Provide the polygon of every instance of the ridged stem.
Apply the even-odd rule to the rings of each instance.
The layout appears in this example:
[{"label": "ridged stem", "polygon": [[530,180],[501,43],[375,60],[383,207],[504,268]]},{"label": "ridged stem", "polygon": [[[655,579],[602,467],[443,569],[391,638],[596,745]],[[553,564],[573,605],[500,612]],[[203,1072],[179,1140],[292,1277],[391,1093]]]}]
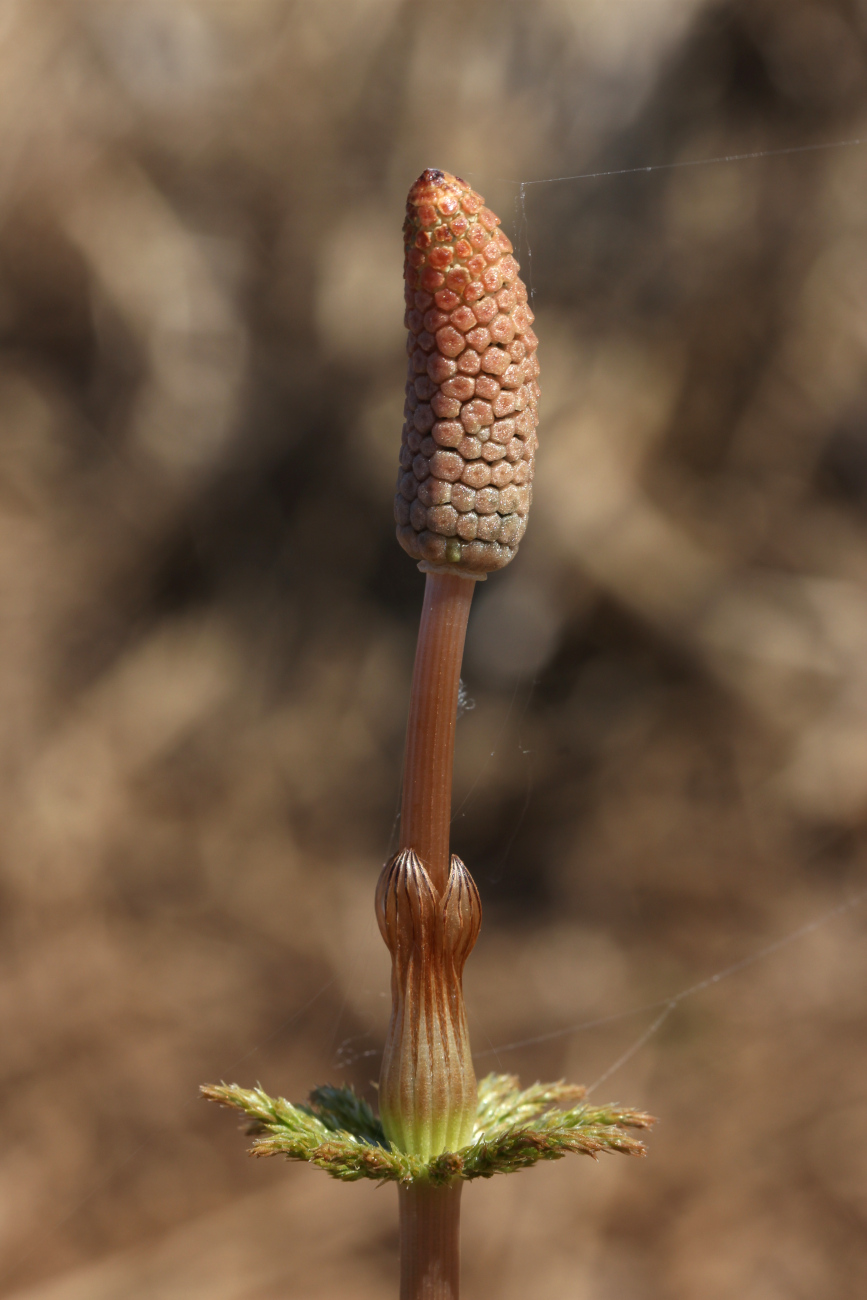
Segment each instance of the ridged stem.
[{"label": "ridged stem", "polygon": [[449,1185],[437,1187],[422,1183],[399,1188],[401,1260],[400,1300],[458,1300],[460,1263],[460,1198],[463,1184],[459,1181]]},{"label": "ridged stem", "polygon": [[[450,870],[449,839],[455,733],[460,676],[467,624],[476,582],[456,575],[428,573],[415,659],[406,740],[400,838],[400,850],[415,850],[439,895],[445,894]],[[400,1215],[400,1300],[459,1300],[459,1236],[461,1183],[435,1188],[422,1183],[399,1189]]]},{"label": "ridged stem", "polygon": [[400,839],[400,849],[414,849],[440,895],[445,891],[450,865],[449,842],[454,743],[460,673],[469,611],[476,583],[472,579],[428,572],[416,653],[406,741]]},{"label": "ridged stem", "polygon": [[380,930],[392,956],[392,1015],[383,1055],[379,1093],[380,1115],[386,1135],[399,1149],[426,1160],[447,1151],[457,1151],[471,1139],[477,1106],[477,1087],[472,1062],[462,987],[463,968],[479,934],[482,916],[479,895],[469,872],[456,856],[452,857],[449,885],[445,896],[438,895],[415,852],[404,849],[385,865],[376,888],[376,909]]}]

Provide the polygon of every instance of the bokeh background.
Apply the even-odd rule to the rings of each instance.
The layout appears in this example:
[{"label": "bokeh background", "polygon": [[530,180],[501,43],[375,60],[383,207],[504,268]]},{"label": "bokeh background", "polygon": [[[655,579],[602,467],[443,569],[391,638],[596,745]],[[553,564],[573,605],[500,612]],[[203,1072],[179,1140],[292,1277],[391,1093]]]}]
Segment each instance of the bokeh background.
[{"label": "bokeh background", "polygon": [[[407,186],[429,164],[464,174],[502,217],[534,292],[543,394],[535,504],[518,560],[477,590],[465,668],[467,708],[458,727],[454,845],[480,882],[487,920],[466,979],[478,1068],[595,1082],[638,1042],[656,1010],[561,1032],[665,999],[818,920],[802,937],[685,1000],[595,1093],[659,1115],[648,1161],[572,1159],[465,1191],[465,1295],[513,1300],[845,1300],[867,1292],[867,915],[863,905],[867,803],[867,143],[867,88],[865,0],[439,0],[5,0],[0,7],[0,491],[2,851],[0,1244],[3,1296],[23,1300],[374,1298],[397,1294],[394,1190],[336,1184],[308,1168],[247,1160],[234,1118],[196,1100],[197,1084],[224,1078],[301,1099],[317,1082],[350,1081],[372,1099],[388,1012],[388,961],[371,910],[375,876],[394,841],[404,719],[423,580],[394,541],[391,517],[404,381],[400,229]],[[763,156],[704,167],[681,164],[737,153]]]}]

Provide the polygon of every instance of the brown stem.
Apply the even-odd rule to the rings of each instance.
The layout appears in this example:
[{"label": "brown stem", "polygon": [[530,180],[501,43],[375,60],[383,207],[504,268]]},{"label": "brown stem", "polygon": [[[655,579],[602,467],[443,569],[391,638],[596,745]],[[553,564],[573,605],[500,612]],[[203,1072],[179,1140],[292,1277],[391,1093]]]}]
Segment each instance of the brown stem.
[{"label": "brown stem", "polygon": [[428,573],[414,668],[405,752],[400,849],[413,849],[422,862],[439,894],[443,894],[448,880],[450,859],[449,846],[454,740],[460,674],[467,622],[475,584],[473,580],[447,574]]},{"label": "brown stem", "polygon": [[462,1182],[436,1187],[422,1182],[399,1188],[401,1281],[400,1286],[400,1300],[457,1300],[459,1292],[460,1243],[460,1201]]},{"label": "brown stem", "polygon": [[[468,617],[476,582],[455,575],[428,573],[414,668],[405,751],[400,850],[413,850],[424,866],[438,895],[445,895],[450,869],[449,839],[455,731],[460,674]],[[459,1293],[459,1235],[461,1183],[437,1188],[421,1183],[399,1188],[401,1281],[400,1300],[457,1300]]]}]

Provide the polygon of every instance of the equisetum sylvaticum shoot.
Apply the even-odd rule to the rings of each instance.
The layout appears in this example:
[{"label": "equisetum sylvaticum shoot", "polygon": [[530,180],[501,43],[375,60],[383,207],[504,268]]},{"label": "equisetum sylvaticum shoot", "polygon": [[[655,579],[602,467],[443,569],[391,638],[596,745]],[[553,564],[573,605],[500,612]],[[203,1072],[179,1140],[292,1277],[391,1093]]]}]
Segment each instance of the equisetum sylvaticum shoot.
[{"label": "equisetum sylvaticum shoot", "polygon": [[589,1106],[582,1087],[561,1082],[522,1089],[514,1076],[490,1075],[477,1083],[472,1063],[461,977],[481,927],[481,902],[473,878],[449,845],[454,738],[464,641],[475,584],[511,561],[526,528],[534,472],[539,368],[527,292],[499,220],[465,181],[444,171],[427,169],[409,190],[404,228],[408,371],[395,512],[398,541],[425,575],[424,599],[412,682],[406,740],[399,851],[382,869],[375,895],[376,918],[392,959],[392,1007],[379,1084],[379,1116],[350,1088],[318,1087],[303,1106],[234,1085],[206,1085],[202,1094],[247,1116],[255,1156],[279,1154],[319,1166],[338,1179],[392,1181],[398,1185],[401,1253],[400,1300],[455,1300],[459,1293],[459,1197],[464,1181],[507,1173],[574,1152],[644,1154],[644,1144],[626,1131],[651,1127],[650,1115],[619,1106]]}]

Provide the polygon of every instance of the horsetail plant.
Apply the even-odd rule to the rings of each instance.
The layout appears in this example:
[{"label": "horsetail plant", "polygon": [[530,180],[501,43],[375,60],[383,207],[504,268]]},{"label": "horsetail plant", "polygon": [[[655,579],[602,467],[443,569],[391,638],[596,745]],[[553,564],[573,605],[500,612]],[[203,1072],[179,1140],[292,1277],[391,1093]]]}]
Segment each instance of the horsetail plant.
[{"label": "horsetail plant", "polygon": [[378,1117],[350,1088],[318,1087],[302,1106],[233,1085],[206,1085],[203,1096],[246,1115],[254,1155],[306,1161],[347,1182],[365,1178],[398,1184],[400,1218],[401,1300],[457,1300],[459,1292],[459,1213],[462,1182],[511,1172],[574,1152],[644,1155],[644,1144],[626,1131],[648,1129],[653,1117],[618,1105],[589,1106],[582,1087],[560,1082],[521,1089],[516,1077],[491,1074],[477,1084],[471,1059],[461,975],[481,927],[481,902],[470,872],[449,849],[454,738],[464,640],[475,583],[510,562],[525,531],[534,474],[539,370],[527,292],[499,220],[464,180],[428,168],[410,189],[404,226],[408,379],[395,511],[398,541],[427,575],[407,724],[399,851],[384,867],[376,889],[376,917],[392,958],[392,1014],[382,1061]]}]

